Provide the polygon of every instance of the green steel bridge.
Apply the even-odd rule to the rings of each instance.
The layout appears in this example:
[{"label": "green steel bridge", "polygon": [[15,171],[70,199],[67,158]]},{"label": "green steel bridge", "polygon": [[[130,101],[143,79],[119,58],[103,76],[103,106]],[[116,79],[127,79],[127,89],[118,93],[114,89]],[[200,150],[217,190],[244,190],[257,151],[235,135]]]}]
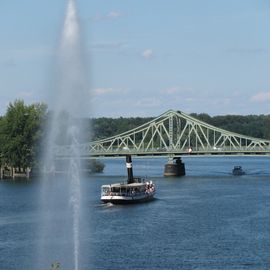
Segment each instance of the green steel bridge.
[{"label": "green steel bridge", "polygon": [[[270,155],[270,140],[266,140],[243,135],[228,131],[208,124],[180,111],[169,110],[153,120],[133,129],[117,135],[108,138],[79,145],[80,156],[85,159],[105,157],[116,157],[128,155],[139,156],[163,156],[176,157],[188,155]],[[55,148],[55,154],[57,158],[68,158],[72,152],[69,145]]]}]

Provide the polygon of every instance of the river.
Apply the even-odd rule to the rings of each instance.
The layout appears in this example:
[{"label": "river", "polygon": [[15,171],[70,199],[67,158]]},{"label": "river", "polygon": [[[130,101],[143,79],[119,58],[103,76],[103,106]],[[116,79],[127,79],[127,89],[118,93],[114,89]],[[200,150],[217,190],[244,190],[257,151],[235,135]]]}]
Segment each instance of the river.
[{"label": "river", "polygon": [[[146,176],[155,182],[157,187],[156,201],[142,204],[123,206],[105,205],[100,203],[100,188],[102,184],[118,182],[126,178],[125,159],[103,160],[106,166],[103,174],[82,177],[81,182],[82,191],[80,233],[79,269],[85,270],[98,269],[209,269],[270,269],[270,157],[187,157],[183,159],[186,166],[186,176],[179,178],[164,178],[162,174],[166,158],[133,159],[134,176]],[[42,244],[48,259],[39,269],[49,270],[53,262],[61,263],[61,269],[72,270],[72,259],[69,254],[70,237],[64,233],[69,219],[64,211],[65,195],[65,179],[59,177],[50,181],[51,196],[55,196],[54,192],[59,191],[64,195],[58,198],[53,211],[57,218],[53,227],[59,232],[40,242],[40,224],[46,214],[41,211],[39,196],[42,186],[39,179],[28,181],[0,181],[0,270],[34,270],[38,245]],[[232,176],[231,171],[234,165],[241,165],[246,172],[244,176]],[[46,241],[50,242],[50,249],[46,249]]]}]

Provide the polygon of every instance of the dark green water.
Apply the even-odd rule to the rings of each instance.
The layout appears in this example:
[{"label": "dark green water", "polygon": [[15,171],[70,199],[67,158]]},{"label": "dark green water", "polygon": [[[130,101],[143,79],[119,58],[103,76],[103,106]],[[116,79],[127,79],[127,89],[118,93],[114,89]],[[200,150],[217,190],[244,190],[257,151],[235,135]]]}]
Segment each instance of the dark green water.
[{"label": "dark green water", "polygon": [[[102,205],[99,200],[101,185],[125,179],[125,163],[124,159],[104,160],[106,167],[103,174],[81,179],[80,255],[79,260],[80,269],[227,269],[270,269],[270,157],[202,158],[191,157],[185,159],[187,176],[180,178],[162,178],[164,159],[134,159],[134,174],[138,176],[149,176],[157,185],[157,199],[150,203],[127,206]],[[43,223],[48,214],[40,201],[41,184],[39,180],[28,182],[0,182],[0,270],[10,270],[49,269],[52,262],[61,262],[61,269],[73,269],[72,237],[69,233],[70,218],[67,209],[68,194],[64,178],[58,178],[50,182],[47,203],[53,202],[52,213],[54,217],[53,224]],[[234,165],[241,165],[247,174],[239,177],[230,175]],[[48,228],[51,233],[42,239],[42,232]],[[41,250],[43,260],[38,259]]]}]

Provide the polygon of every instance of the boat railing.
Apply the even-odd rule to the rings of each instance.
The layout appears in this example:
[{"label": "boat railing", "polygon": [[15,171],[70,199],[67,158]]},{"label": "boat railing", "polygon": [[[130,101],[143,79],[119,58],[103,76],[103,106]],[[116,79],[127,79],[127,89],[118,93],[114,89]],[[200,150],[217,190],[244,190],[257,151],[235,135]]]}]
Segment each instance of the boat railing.
[{"label": "boat railing", "polygon": [[129,192],[103,192],[102,195],[105,196],[119,196],[134,197],[144,195],[146,193],[150,193],[147,189],[146,191],[142,191],[138,192],[139,191],[134,192],[136,191],[132,192],[133,191]]}]

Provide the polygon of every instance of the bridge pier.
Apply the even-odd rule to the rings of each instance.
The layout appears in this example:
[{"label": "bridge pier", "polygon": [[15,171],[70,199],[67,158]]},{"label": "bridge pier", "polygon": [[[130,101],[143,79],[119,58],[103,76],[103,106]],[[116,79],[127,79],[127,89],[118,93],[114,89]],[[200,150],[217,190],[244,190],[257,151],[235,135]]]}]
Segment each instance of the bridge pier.
[{"label": "bridge pier", "polygon": [[164,176],[184,176],[185,174],[185,165],[182,161],[180,157],[173,157],[175,158],[170,158],[167,164],[165,164],[164,172]]}]

